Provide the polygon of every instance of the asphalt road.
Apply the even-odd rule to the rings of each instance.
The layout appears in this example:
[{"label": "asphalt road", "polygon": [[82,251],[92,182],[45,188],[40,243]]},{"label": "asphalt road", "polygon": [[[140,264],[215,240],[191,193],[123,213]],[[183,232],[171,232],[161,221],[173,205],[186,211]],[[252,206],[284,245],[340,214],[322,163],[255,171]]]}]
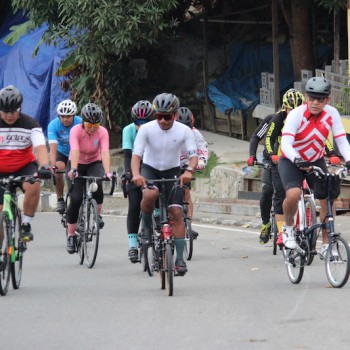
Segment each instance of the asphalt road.
[{"label": "asphalt road", "polygon": [[[188,263],[189,271],[185,277],[176,277],[174,283],[174,296],[168,297],[165,291],[161,290],[158,276],[150,277],[142,271],[140,264],[131,264],[127,257],[127,236],[125,232],[125,217],[105,216],[105,227],[102,232],[100,248],[95,267],[91,269],[78,264],[77,255],[67,255],[65,248],[65,237],[57,213],[38,213],[33,224],[35,231],[35,241],[30,244],[25,256],[22,284],[19,290],[10,289],[6,297],[0,297],[0,311],[2,322],[0,329],[1,349],[50,349],[104,350],[115,349],[145,350],[234,349],[348,349],[350,296],[348,283],[343,289],[332,289],[326,279],[324,264],[318,259],[306,269],[300,285],[294,285],[289,282],[281,255],[273,256],[271,244],[261,246],[258,242],[258,230],[223,226],[195,225],[200,234],[195,244],[193,260]],[[336,221],[345,231],[345,237],[350,240],[348,217],[343,217]]]}]

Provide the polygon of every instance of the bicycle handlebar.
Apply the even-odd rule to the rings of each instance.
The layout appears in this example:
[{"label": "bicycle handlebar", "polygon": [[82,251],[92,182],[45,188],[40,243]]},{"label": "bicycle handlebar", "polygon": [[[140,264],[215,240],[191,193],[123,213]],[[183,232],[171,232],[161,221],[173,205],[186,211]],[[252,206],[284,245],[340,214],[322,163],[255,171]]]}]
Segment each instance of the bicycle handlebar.
[{"label": "bicycle handlebar", "polygon": [[0,178],[0,185],[4,185],[5,186],[11,184],[27,182],[31,183],[38,182],[42,179],[37,175],[19,175],[21,176],[13,177],[15,176],[11,176],[4,178]]},{"label": "bicycle handlebar", "polygon": [[325,177],[330,175],[333,176],[337,176],[340,178],[344,178],[348,176],[348,170],[346,166],[342,165],[330,165],[333,167],[338,169],[331,173],[325,173],[323,169],[317,166],[311,166],[312,171],[314,172],[316,176],[321,177],[319,176]]},{"label": "bicycle handlebar", "polygon": [[[91,183],[93,182],[102,181],[102,182],[106,181],[110,181],[110,179],[109,178],[105,176],[101,177],[91,176],[78,176],[71,180],[72,184],[69,190],[70,194],[72,192],[74,185],[74,181],[78,179],[82,179]],[[111,190],[109,194],[112,195],[114,191],[116,182],[116,173],[115,170],[112,174],[112,177]]]}]

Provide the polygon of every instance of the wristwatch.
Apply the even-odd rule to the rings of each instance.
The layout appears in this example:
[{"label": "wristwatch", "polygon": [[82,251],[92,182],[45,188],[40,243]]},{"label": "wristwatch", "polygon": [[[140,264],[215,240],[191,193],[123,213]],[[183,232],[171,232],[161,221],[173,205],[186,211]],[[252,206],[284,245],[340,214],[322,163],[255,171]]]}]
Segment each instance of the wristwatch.
[{"label": "wristwatch", "polygon": [[188,171],[192,173],[194,172],[194,169],[192,167],[188,167],[184,170],[187,171]]}]

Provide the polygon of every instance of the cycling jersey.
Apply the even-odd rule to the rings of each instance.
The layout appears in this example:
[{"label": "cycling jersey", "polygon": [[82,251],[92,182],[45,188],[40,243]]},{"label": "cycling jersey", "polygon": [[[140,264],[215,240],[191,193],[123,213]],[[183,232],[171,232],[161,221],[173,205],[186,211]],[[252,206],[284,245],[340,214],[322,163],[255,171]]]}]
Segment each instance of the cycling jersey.
[{"label": "cycling jersey", "polygon": [[[75,126],[71,129],[70,136],[70,146],[71,150],[79,150],[79,164],[88,164],[97,161],[101,160],[101,152],[105,151],[109,151],[109,135],[107,129],[102,126],[99,127],[93,134],[89,135],[83,127],[83,123]],[[71,160],[71,153],[68,158]]]},{"label": "cycling jersey", "polygon": [[[197,149],[197,153],[198,157],[200,157],[204,158],[206,163],[207,163],[209,156],[209,151],[207,145],[207,143],[203,136],[197,129],[193,127],[192,130],[193,133],[195,138],[195,141]],[[189,159],[189,155],[185,148],[183,148],[182,151],[180,158],[180,164],[181,168],[185,167],[188,163]]]},{"label": "cycling jersey", "polygon": [[154,120],[143,125],[137,134],[134,145],[133,153],[141,157],[143,156],[143,163],[147,164],[153,168],[161,171],[171,169],[176,167],[180,167],[180,157],[183,145],[185,144],[186,151],[188,152],[190,158],[197,155],[196,149],[197,149],[193,133],[190,128],[181,123],[174,121],[171,128],[167,130],[164,130],[159,127],[158,122]]},{"label": "cycling jersey", "polygon": [[58,116],[49,123],[47,133],[49,143],[57,143],[57,151],[66,156],[68,158],[70,149],[69,142],[69,136],[71,128],[74,126],[82,123],[82,118],[79,116],[74,116],[73,120],[71,125],[67,127],[63,125]]},{"label": "cycling jersey", "polygon": [[7,124],[0,118],[0,173],[6,174],[9,173],[15,173],[25,166],[32,162],[36,162],[36,159],[33,153],[33,147],[35,147],[46,144],[42,128],[38,122],[33,118],[20,112],[20,117],[14,124],[10,125]]},{"label": "cycling jersey", "polygon": [[[256,154],[259,142],[264,138],[269,127],[270,120],[274,117],[274,113],[270,115],[266,116],[255,130],[252,135],[250,139],[249,152],[249,156],[253,156],[256,157]],[[263,154],[265,159],[267,159],[266,155],[266,151],[264,148]]]},{"label": "cycling jersey", "polygon": [[325,144],[331,130],[339,150],[345,161],[350,161],[350,147],[346,138],[346,134],[338,111],[332,106],[326,105],[321,113],[316,117],[310,113],[306,103],[292,110],[288,115],[286,119],[282,134],[281,149],[283,156],[294,162],[295,158],[300,157],[307,161],[313,162],[323,157],[325,148]]},{"label": "cycling jersey", "polygon": [[132,150],[137,133],[136,125],[133,122],[125,127],[124,128],[122,134],[122,148],[123,150],[127,149]]},{"label": "cycling jersey", "polygon": [[[270,159],[272,155],[281,155],[281,151],[280,147],[281,143],[282,130],[284,126],[287,115],[286,111],[280,109],[274,116],[270,122],[268,130],[266,134],[265,140],[265,144],[266,154]],[[335,153],[334,149],[328,138],[325,143],[325,148],[326,152],[329,157],[336,154]]]}]

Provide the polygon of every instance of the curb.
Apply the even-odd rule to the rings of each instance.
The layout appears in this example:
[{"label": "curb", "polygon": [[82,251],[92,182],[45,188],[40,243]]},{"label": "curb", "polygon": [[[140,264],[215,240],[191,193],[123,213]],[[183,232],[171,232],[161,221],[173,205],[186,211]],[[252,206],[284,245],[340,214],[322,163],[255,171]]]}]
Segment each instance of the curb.
[{"label": "curb", "polygon": [[[257,222],[253,221],[254,218],[258,221],[259,207],[253,200],[250,206],[246,201],[235,200],[229,201],[213,201],[209,202],[205,200],[202,203],[197,197],[197,202],[194,203],[194,212],[198,214],[192,220],[193,223],[198,224],[205,224],[225,226],[231,226],[258,229],[261,227],[261,222]],[[103,210],[103,215],[108,215],[127,216],[127,201],[121,192],[116,192],[113,197],[109,196],[105,197],[105,203],[107,198],[109,199],[109,203],[105,206],[111,206],[112,200],[116,207],[112,209],[108,208]],[[57,195],[53,193],[41,193],[39,204],[36,212],[56,212]],[[21,210],[23,209],[23,203],[24,195],[20,194],[18,197],[18,204]],[[231,217],[233,216],[238,216],[239,218]]]}]

